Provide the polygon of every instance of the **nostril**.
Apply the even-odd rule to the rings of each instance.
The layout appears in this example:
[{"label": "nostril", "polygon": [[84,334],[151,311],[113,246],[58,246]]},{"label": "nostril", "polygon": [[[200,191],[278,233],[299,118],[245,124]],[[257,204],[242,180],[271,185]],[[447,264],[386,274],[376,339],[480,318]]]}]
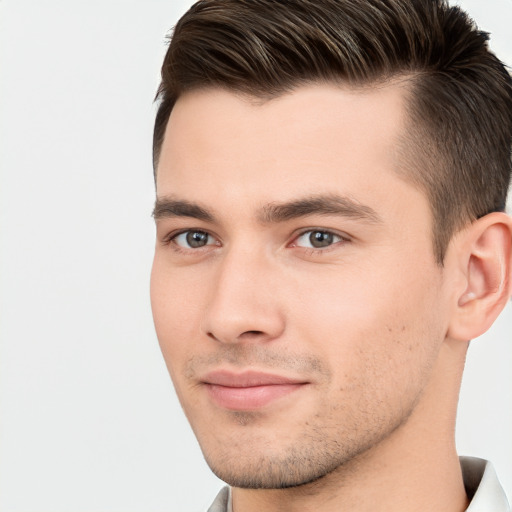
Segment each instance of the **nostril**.
[{"label": "nostril", "polygon": [[250,340],[263,337],[266,334],[262,331],[256,330],[249,330],[243,332],[237,336],[232,339],[224,339],[220,336],[216,335],[212,332],[208,332],[207,335],[210,338],[216,341],[221,341],[234,343],[239,342],[245,340]]},{"label": "nostril", "polygon": [[242,332],[237,338],[238,341],[252,341],[261,340],[265,338],[266,338],[265,332],[258,330],[247,330],[249,331]]}]

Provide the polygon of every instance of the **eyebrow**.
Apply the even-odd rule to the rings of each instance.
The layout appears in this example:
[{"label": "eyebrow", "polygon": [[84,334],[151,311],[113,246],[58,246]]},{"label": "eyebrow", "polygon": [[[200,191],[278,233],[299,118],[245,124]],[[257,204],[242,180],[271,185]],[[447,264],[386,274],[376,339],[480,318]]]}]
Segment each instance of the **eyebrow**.
[{"label": "eyebrow", "polygon": [[214,215],[207,209],[189,201],[179,200],[165,197],[163,198],[157,198],[152,214],[155,220],[158,220],[163,218],[182,217],[189,217],[208,222],[214,222]]},{"label": "eyebrow", "polygon": [[[373,224],[382,223],[382,219],[375,210],[347,196],[333,195],[315,195],[289,202],[281,203],[270,203],[262,207],[257,217],[260,223],[267,224],[285,222],[290,220],[313,215],[335,215],[364,221]],[[181,217],[189,217],[208,222],[215,222],[215,215],[206,208],[195,203],[170,197],[157,198],[153,211],[153,217],[157,220],[164,218]]]},{"label": "eyebrow", "polygon": [[346,196],[332,195],[321,195],[319,196],[313,196],[286,203],[273,203],[265,206],[262,210],[260,217],[260,221],[264,223],[273,223],[282,222],[302,217],[313,215],[330,215],[341,216],[365,221],[372,224],[377,224],[383,221],[374,209]]}]

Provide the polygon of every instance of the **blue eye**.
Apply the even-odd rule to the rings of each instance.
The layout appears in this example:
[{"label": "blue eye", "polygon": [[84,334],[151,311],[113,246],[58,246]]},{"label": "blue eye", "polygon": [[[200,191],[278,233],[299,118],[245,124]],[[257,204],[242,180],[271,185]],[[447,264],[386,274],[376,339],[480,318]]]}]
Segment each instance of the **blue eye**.
[{"label": "blue eye", "polygon": [[305,232],[298,237],[297,238],[294,244],[296,246],[318,249],[325,248],[330,246],[343,240],[344,239],[340,236],[328,231],[318,230],[312,230]]},{"label": "blue eye", "polygon": [[195,249],[207,246],[208,245],[214,245],[216,242],[214,238],[206,232],[197,230],[189,230],[181,233],[173,237],[172,241],[177,245],[184,248],[191,249]]}]

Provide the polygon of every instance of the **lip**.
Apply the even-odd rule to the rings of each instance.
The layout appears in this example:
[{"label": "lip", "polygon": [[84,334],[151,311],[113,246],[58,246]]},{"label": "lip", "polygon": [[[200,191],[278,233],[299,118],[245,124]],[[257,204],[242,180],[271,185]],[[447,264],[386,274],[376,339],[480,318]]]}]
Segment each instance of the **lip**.
[{"label": "lip", "polygon": [[247,371],[240,373],[235,373],[227,371],[214,371],[207,374],[202,380],[208,394],[215,404],[225,409],[241,411],[247,411],[259,409],[307,385],[307,381],[287,377],[263,372]]}]

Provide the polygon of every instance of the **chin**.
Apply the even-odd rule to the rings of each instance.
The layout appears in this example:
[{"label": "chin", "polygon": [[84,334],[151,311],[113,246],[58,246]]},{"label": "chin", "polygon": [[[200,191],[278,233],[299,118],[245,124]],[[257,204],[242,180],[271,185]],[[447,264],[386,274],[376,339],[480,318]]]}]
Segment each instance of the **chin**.
[{"label": "chin", "polygon": [[233,487],[249,489],[283,489],[304,486],[317,482],[334,471],[345,462],[344,457],[335,457],[331,454],[327,455],[323,452],[314,454],[300,453],[293,453],[282,456],[266,456],[255,457],[253,453],[249,456],[239,453],[230,456],[226,454],[222,457],[212,457],[205,453],[205,459],[213,473],[220,479]]},{"label": "chin", "polygon": [[313,473],[311,468],[304,467],[300,468],[287,468],[291,471],[286,471],[286,469],[277,469],[272,467],[260,468],[232,468],[228,470],[215,468],[216,467],[209,466],[217,477],[233,487],[248,489],[282,489],[299,487],[314,483],[320,480],[328,474],[323,471],[319,473]]}]

